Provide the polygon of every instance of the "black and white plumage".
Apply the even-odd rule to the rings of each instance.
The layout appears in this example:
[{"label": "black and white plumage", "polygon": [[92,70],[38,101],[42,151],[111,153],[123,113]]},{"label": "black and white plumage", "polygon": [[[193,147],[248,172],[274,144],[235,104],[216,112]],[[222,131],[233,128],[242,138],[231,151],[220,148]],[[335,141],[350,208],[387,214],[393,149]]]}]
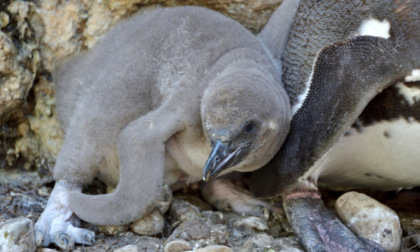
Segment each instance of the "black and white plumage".
[{"label": "black and white plumage", "polygon": [[[315,249],[314,245],[325,243],[325,247],[334,248],[333,237],[327,232],[323,235],[302,224],[309,215],[300,215],[303,206],[311,205],[319,209],[320,205],[310,204],[296,204],[298,199],[318,200],[317,183],[338,189],[363,187],[389,190],[420,185],[419,155],[420,143],[420,105],[419,101],[420,59],[420,2],[392,0],[386,1],[310,1],[300,1],[295,19],[290,29],[284,54],[280,54],[283,44],[276,48],[274,39],[285,35],[276,31],[273,17],[259,36],[276,57],[282,62],[283,83],[291,101],[293,115],[290,133],[280,151],[268,165],[253,174],[253,192],[262,196],[283,195],[289,218],[308,250]],[[349,235],[337,243],[354,250],[366,245],[355,242]],[[273,15],[283,15],[279,10]],[[310,214],[316,211],[306,211]]]}]

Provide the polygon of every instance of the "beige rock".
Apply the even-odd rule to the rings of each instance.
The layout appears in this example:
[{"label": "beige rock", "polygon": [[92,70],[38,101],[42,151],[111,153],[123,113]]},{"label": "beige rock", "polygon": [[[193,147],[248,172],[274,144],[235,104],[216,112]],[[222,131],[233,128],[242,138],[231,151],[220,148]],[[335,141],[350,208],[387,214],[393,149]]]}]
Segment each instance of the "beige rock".
[{"label": "beige rock", "polygon": [[7,15],[8,14],[2,11],[0,11],[0,28],[6,27],[9,23],[9,16]]},{"label": "beige rock", "polygon": [[175,240],[170,242],[169,242],[165,245],[164,252],[178,252],[187,251],[191,249],[190,246],[191,245],[187,242],[182,240]]},{"label": "beige rock", "polygon": [[[0,25],[5,27],[0,33],[0,77],[0,111],[0,122],[4,123],[9,120],[16,121],[11,125],[17,125],[16,129],[10,128],[4,136],[14,138],[23,134],[34,134],[29,130],[28,124],[23,119],[31,110],[31,103],[26,101],[35,80],[41,69],[40,39],[43,35],[43,25],[41,16],[40,16],[34,3],[26,1],[11,1],[11,2],[1,6],[4,7],[0,13]],[[34,152],[29,151],[24,154],[20,152],[20,148],[15,148],[6,150],[8,164],[13,166],[14,161],[21,156],[28,157],[28,163],[27,167],[29,167],[35,162]],[[33,148],[38,149],[39,144],[34,138],[33,141],[27,141],[23,149],[29,150]],[[24,127],[20,125],[26,125],[26,131]]]},{"label": "beige rock", "polygon": [[199,248],[194,250],[196,252],[233,252],[233,250],[229,247],[222,245],[210,245],[203,248]]},{"label": "beige rock", "polygon": [[387,251],[399,251],[401,243],[401,238],[402,232],[397,214],[391,209],[364,194],[353,192],[348,192],[340,197],[337,201],[335,207],[338,215],[343,222],[355,233],[359,236],[374,241],[382,246]]},{"label": "beige rock", "polygon": [[63,138],[63,133],[55,117],[55,111],[54,88],[52,84],[45,79],[41,79],[38,85],[34,87],[35,100],[37,101],[34,111],[34,116],[29,117],[28,122],[25,121],[19,125],[19,132],[22,137],[17,140],[15,146],[15,153],[20,156],[22,156],[27,160],[26,165],[28,169],[31,165],[35,165],[39,169],[44,166],[48,171],[48,166],[53,167],[53,164],[62,144]]},{"label": "beige rock", "polygon": [[82,49],[82,37],[78,34],[82,28],[83,20],[79,17],[79,13],[82,12],[83,5],[78,1],[61,1],[41,0],[39,6],[38,10],[43,19],[44,27],[45,31],[41,43],[41,53],[43,66],[46,71],[51,72],[54,70],[56,64],[62,59]]},{"label": "beige rock", "polygon": [[[12,114],[16,112],[26,99],[35,79],[40,67],[41,59],[38,49],[39,45],[39,38],[42,34],[42,31],[36,23],[40,20],[39,16],[33,3],[21,1],[16,1],[9,4],[6,9],[9,14],[1,11],[0,20],[1,26],[6,26],[13,21],[13,27],[0,32],[0,76],[3,76],[0,80],[0,122],[4,122],[8,120]],[[19,41],[15,40],[19,37]]]},{"label": "beige rock", "polygon": [[132,231],[140,235],[146,235],[150,236],[155,235],[162,233],[164,226],[165,221],[162,215],[159,210],[156,209],[152,211],[152,212],[141,219],[135,222],[130,226]]}]

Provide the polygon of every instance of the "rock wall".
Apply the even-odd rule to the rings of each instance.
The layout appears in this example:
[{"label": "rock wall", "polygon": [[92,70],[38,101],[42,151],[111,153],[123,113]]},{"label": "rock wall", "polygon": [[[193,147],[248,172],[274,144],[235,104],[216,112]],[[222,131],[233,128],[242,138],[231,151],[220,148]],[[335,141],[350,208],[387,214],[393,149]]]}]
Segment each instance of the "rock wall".
[{"label": "rock wall", "polygon": [[55,118],[54,84],[51,75],[56,65],[65,58],[77,54],[94,46],[97,40],[109,30],[114,24],[136,12],[154,8],[184,5],[204,6],[218,11],[233,18],[255,33],[259,31],[282,0],[32,0],[28,1],[18,0],[0,0],[0,163],[0,167],[10,167],[23,166],[27,169],[37,168],[41,173],[48,173],[51,168],[62,143],[63,135]]}]

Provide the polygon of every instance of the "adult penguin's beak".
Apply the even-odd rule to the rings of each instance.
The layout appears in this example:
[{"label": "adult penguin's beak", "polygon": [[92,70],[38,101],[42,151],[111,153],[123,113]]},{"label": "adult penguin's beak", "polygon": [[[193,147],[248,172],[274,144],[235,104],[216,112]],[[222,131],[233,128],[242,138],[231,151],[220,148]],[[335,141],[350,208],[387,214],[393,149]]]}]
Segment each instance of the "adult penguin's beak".
[{"label": "adult penguin's beak", "polygon": [[242,148],[237,146],[238,147],[233,147],[226,144],[218,140],[213,143],[213,148],[207,161],[203,169],[203,180],[208,181],[214,178],[221,172],[229,168],[238,163],[237,157],[240,152]]}]

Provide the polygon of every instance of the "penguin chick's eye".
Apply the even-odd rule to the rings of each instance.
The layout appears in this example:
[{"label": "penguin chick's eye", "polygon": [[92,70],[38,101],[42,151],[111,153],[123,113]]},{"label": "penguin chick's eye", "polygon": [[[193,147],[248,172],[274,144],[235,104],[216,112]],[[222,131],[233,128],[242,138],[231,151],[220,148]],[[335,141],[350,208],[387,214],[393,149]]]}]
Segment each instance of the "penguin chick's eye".
[{"label": "penguin chick's eye", "polygon": [[246,133],[253,133],[255,130],[256,126],[254,122],[248,122],[244,127],[243,131]]}]

